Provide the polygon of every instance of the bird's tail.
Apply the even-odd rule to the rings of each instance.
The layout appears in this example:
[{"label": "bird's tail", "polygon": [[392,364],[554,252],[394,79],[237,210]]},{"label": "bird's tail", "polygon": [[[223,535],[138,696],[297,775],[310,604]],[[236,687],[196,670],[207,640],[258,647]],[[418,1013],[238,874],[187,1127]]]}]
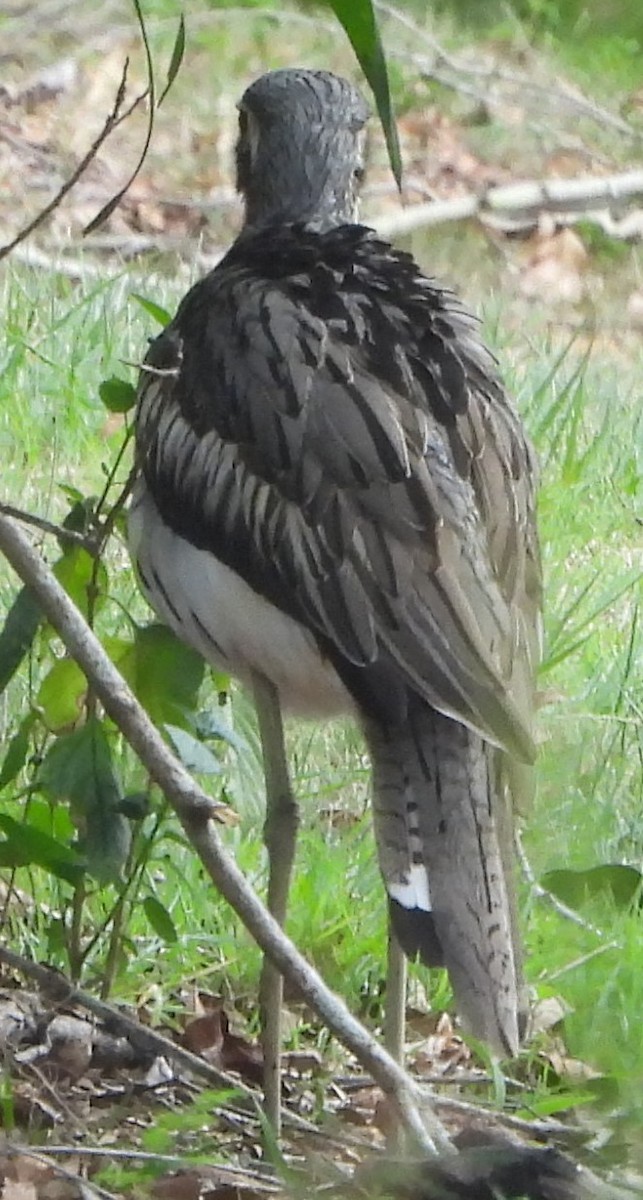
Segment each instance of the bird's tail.
[{"label": "bird's tail", "polygon": [[429,966],[445,966],[449,972],[458,1011],[466,1028],[502,1057],[518,1052],[526,1009],[513,879],[512,799],[502,753],[466,727],[416,701],[404,725],[391,728],[370,724],[365,728],[373,763],[374,789],[374,819],[380,864],[389,896],[392,923],[401,946],[410,958],[418,957]]}]

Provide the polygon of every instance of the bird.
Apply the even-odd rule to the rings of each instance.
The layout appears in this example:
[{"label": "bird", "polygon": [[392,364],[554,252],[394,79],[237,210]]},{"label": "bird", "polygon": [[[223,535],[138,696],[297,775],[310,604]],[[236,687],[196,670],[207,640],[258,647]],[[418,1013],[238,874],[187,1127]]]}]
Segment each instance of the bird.
[{"label": "bird", "polygon": [[[530,791],[535,757],[534,698],[541,639],[542,577],[535,510],[538,474],[535,453],[474,318],[451,290],[423,272],[409,252],[395,247],[357,219],[369,107],[354,84],[326,70],[284,68],[260,76],[238,102],[237,185],[244,206],[241,230],[220,262],[185,294],[173,319],[150,346],[140,374],[135,422],[136,481],[129,516],[130,551],[142,590],[158,616],[210,663],[252,687],[282,740],[281,712],[323,719],[346,713],[360,725],[371,760],[375,840],[393,930],[392,954],[447,968],[462,1025],[499,1057],[518,1054],[528,1012],[512,859],[514,814]],[[273,912],[283,921],[297,824],[296,806],[282,759],[277,756],[274,812],[266,825]]]},{"label": "bird", "polygon": [[[415,1160],[391,1158],[363,1164],[344,1188],[339,1190],[340,1200],[361,1200],[365,1197],[385,1194],[395,1200],[515,1200],[586,1200],[595,1195],[607,1196],[606,1183],[552,1146],[534,1146],[490,1129],[484,1130],[474,1125],[456,1135],[452,1152],[436,1158]],[[616,1200],[616,1190],[610,1190],[611,1200]]]}]

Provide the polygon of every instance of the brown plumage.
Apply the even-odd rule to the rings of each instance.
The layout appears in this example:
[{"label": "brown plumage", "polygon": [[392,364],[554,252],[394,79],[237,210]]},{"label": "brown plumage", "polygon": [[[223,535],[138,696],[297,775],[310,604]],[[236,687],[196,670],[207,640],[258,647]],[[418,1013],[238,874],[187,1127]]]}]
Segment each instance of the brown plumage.
[{"label": "brown plumage", "polygon": [[246,680],[257,669],[274,681],[284,707],[309,713],[356,712],[373,759],[375,825],[380,863],[400,941],[409,954],[448,966],[460,1012],[471,1030],[500,1052],[516,1052],[524,1004],[512,879],[512,805],[535,756],[531,709],[539,641],[540,573],[534,513],[535,463],[525,432],[497,377],[494,361],[478,340],[477,326],[451,294],[423,275],[413,260],[352,221],[365,107],[352,86],[325,73],[286,71],[264,76],[243,97],[238,165],[248,220],[222,263],[187,294],[169,328],[152,344],[141,380],[136,435],[140,479],[130,521],[133,554],[144,589],[160,616],[217,665]]}]

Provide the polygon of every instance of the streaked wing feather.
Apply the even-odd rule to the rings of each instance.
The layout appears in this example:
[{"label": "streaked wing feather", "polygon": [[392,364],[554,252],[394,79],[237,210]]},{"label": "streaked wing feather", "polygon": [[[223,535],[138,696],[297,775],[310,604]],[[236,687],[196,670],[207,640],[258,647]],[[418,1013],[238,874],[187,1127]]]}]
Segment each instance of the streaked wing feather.
[{"label": "streaked wing feather", "polygon": [[[412,262],[358,228],[327,233],[281,230],[268,271],[251,239],[240,239],[223,263],[186,297],[168,334],[183,352],[177,375],[143,380],[138,421],[139,453],[149,485],[168,514],[248,578],[356,667],[387,664],[435,708],[466,723],[519,758],[532,759],[531,704],[537,636],[540,576],[533,513],[534,465],[519,421],[496,380],[492,360],[476,342],[471,321],[448,296],[421,277]],[[154,344],[149,358],[167,354],[167,346]],[[315,259],[323,259],[326,271],[314,273]]]}]

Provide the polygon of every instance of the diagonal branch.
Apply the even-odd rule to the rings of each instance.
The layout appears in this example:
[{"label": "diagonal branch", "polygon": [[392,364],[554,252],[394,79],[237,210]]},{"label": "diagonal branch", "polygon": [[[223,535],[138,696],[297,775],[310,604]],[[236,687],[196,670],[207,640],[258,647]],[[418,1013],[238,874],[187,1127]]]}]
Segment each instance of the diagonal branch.
[{"label": "diagonal branch", "polygon": [[404,1125],[427,1154],[451,1148],[443,1126],[431,1109],[426,1089],[422,1090],[373,1038],[298,951],[266,909],[220,841],[214,822],[231,820],[231,810],[208,797],[174,757],[75,606],[14,520],[0,515],[0,549],[26,585],[33,591],[45,614],[86,676],[105,708],[172,805],[190,841],[219,891],[234,909],[257,943],[330,1029],[393,1100]]}]

